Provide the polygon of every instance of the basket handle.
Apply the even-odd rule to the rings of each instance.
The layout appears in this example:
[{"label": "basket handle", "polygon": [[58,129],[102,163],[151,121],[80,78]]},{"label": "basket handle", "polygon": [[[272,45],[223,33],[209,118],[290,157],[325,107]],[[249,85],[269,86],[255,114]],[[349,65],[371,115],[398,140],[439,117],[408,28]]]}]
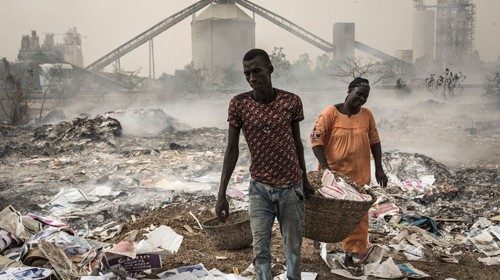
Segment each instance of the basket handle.
[{"label": "basket handle", "polygon": [[371,202],[373,203],[377,200],[377,196],[375,194],[372,190],[373,189],[366,189],[367,192],[372,198]]}]

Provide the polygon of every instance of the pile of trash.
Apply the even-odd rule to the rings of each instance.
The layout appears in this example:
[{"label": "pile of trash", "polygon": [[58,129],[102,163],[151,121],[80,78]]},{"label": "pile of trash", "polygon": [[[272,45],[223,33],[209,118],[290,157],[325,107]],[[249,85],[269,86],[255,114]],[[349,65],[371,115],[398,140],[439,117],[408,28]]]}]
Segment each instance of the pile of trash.
[{"label": "pile of trash", "polygon": [[398,151],[390,151],[383,154],[383,165],[385,172],[397,177],[392,179],[403,179],[416,178],[422,174],[431,175],[435,178],[438,183],[442,183],[451,179],[451,173],[444,164],[440,163],[429,157],[418,153],[409,153]]},{"label": "pile of trash", "polygon": [[[197,128],[189,130],[172,132],[164,131],[158,135],[166,142],[168,142],[169,148],[173,150],[199,149],[220,152],[224,150],[226,146],[226,142],[227,130],[211,127],[213,128]],[[240,146],[240,151],[245,151],[247,146],[243,141]]]},{"label": "pile of trash", "polygon": [[111,111],[104,114],[106,117],[110,117],[118,120],[122,125],[124,134],[139,136],[154,136],[160,134],[171,133],[177,131],[191,130],[192,127],[167,114],[162,109],[134,109],[132,110]]},{"label": "pile of trash", "polygon": [[[170,123],[156,134],[148,137],[121,136],[122,124],[115,118],[98,116],[94,118],[83,117],[53,125],[44,125],[37,128],[23,127],[0,127],[0,206],[0,249],[0,277],[44,277],[51,274],[63,279],[104,279],[126,277],[132,278],[147,275],[152,278],[203,279],[250,279],[253,275],[241,272],[251,261],[251,250],[233,253],[219,251],[205,244],[208,237],[192,217],[201,218],[200,213],[213,215],[226,143],[227,130],[215,128],[200,128],[185,130]],[[369,212],[371,240],[375,245],[370,254],[366,275],[391,277],[421,277],[432,274],[417,263],[432,260],[463,264],[464,258],[474,256],[474,261],[488,265],[499,265],[499,251],[500,190],[498,186],[498,170],[479,167],[450,168],[422,154],[391,151],[383,154],[383,165],[390,182],[386,188],[379,188],[374,177],[371,186],[378,199]],[[227,191],[232,211],[248,208],[249,153],[245,142],[240,140],[240,157]],[[322,254],[327,265],[342,276],[339,253]],[[134,113],[164,120],[162,112],[145,110]],[[322,261],[316,254],[309,262],[309,270],[317,268]],[[154,220],[144,220],[145,212],[158,214]],[[282,273],[282,268],[272,270],[275,275]],[[276,246],[272,255],[283,247]],[[318,267],[324,274],[327,267]],[[281,258],[275,264],[284,263]],[[18,209],[5,206],[12,204]],[[160,236],[169,236],[167,241]],[[125,264],[117,268],[116,263]]]},{"label": "pile of trash", "polygon": [[[147,269],[161,268],[161,257],[177,253],[183,238],[167,226],[161,226],[151,229],[140,242],[136,242],[137,231],[129,232],[125,239],[113,244],[89,238],[92,234],[86,234],[82,231],[77,231],[67,224],[51,216],[34,213],[29,213],[22,215],[11,206],[0,211],[0,279],[48,279],[52,274],[59,279],[89,279],[84,276],[104,274],[106,277],[102,276],[94,279],[111,279],[108,276],[132,275]],[[103,235],[103,229],[94,229],[94,236],[98,236],[105,241],[110,239],[110,235]],[[111,227],[103,226],[115,234],[120,232],[120,225]],[[115,271],[121,269],[121,273]]]},{"label": "pile of trash", "polygon": [[36,123],[41,125],[46,124],[55,124],[62,121],[67,119],[67,117],[63,110],[59,109],[55,109],[47,113],[46,115],[39,119],[36,119]]},{"label": "pile of trash", "polygon": [[71,141],[79,142],[83,140],[96,141],[107,141],[116,137],[121,136],[122,128],[119,121],[110,117],[97,116],[94,118],[76,118],[71,121],[64,121],[54,125],[44,125],[36,127],[33,136],[36,141],[49,141],[55,143],[62,141],[66,142]]}]

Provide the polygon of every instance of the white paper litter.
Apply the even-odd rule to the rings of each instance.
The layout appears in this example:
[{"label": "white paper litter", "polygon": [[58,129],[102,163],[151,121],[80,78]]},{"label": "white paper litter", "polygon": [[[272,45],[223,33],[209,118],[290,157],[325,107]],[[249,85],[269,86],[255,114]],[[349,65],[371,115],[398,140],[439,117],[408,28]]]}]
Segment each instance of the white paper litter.
[{"label": "white paper litter", "polygon": [[137,252],[139,254],[151,253],[166,254],[175,254],[178,250],[183,240],[183,236],[178,234],[172,229],[167,226],[163,225],[146,234],[146,239],[142,240],[138,243]]},{"label": "white paper litter", "polygon": [[[301,279],[304,280],[315,280],[317,277],[318,273],[308,272],[301,272]],[[287,280],[286,273],[286,271],[281,274],[273,278],[273,280]]]}]

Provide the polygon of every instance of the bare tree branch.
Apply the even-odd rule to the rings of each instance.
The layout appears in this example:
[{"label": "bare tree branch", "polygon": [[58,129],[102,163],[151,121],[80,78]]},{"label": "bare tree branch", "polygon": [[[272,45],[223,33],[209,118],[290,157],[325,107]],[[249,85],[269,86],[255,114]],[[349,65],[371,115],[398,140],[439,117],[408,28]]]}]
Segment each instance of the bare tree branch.
[{"label": "bare tree branch", "polygon": [[14,74],[9,63],[6,58],[2,58],[2,62],[4,67],[4,71],[0,77],[2,85],[2,91],[0,92],[0,96],[4,96],[0,100],[0,107],[5,115],[9,120],[10,123],[15,125],[25,123],[29,121],[29,108],[31,104],[31,95],[33,79],[33,69],[21,69],[20,73]]},{"label": "bare tree branch", "polygon": [[371,59],[362,60],[361,58],[357,57],[350,57],[352,58],[347,58],[334,66],[334,71],[333,75],[348,83],[349,79],[353,79],[357,77],[363,77],[371,80],[371,84],[373,85],[385,79],[390,78],[395,76],[393,71],[389,68],[387,64]]}]

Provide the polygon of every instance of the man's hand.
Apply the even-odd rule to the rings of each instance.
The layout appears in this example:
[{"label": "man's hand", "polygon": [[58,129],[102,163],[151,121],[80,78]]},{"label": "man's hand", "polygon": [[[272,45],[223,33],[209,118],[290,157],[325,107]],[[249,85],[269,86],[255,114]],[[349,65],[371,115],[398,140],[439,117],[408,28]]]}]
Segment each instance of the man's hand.
[{"label": "man's hand", "polygon": [[376,169],[375,173],[375,177],[377,181],[381,187],[386,187],[388,182],[388,179],[386,175],[383,170],[384,169]]},{"label": "man's hand", "polygon": [[309,183],[307,178],[305,178],[303,179],[303,183],[304,195],[307,200],[309,197],[309,195],[311,195],[315,193],[315,189]]},{"label": "man's hand", "polygon": [[216,214],[220,221],[224,223],[229,215],[229,204],[225,195],[223,196],[219,196],[215,208]]}]

